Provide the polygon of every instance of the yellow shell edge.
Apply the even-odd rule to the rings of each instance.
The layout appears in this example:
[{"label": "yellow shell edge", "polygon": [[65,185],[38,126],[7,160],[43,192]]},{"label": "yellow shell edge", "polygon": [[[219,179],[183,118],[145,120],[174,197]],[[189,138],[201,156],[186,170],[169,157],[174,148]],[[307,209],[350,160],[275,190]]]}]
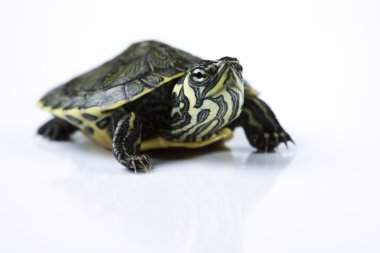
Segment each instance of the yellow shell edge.
[{"label": "yellow shell edge", "polygon": [[167,140],[161,137],[158,137],[147,140],[142,142],[141,146],[141,150],[144,151],[155,149],[172,148],[188,148],[192,149],[199,148],[206,146],[219,141],[225,141],[229,140],[233,137],[233,133],[231,129],[227,128],[223,128],[223,129],[214,135],[210,138],[206,140],[197,142],[176,142]]}]

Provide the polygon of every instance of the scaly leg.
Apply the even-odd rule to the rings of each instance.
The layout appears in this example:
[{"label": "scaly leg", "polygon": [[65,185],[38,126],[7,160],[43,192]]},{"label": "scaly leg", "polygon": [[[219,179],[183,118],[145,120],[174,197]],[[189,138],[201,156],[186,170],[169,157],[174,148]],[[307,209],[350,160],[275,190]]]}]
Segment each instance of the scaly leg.
[{"label": "scaly leg", "polygon": [[151,170],[151,165],[150,160],[148,156],[144,154],[140,154],[141,138],[141,119],[136,113],[132,112],[128,112],[121,116],[115,115],[113,121],[113,153],[118,162],[127,168],[134,171],[135,173],[138,171],[143,171],[147,172]]},{"label": "scaly leg", "polygon": [[245,94],[244,104],[242,112],[238,119],[234,122],[232,122],[231,127],[242,126],[248,139],[250,144],[260,152],[269,152],[274,151],[277,146],[281,143],[287,144],[288,141],[294,142],[293,141],[288,133],[286,133],[267,104],[255,95],[249,92]]}]

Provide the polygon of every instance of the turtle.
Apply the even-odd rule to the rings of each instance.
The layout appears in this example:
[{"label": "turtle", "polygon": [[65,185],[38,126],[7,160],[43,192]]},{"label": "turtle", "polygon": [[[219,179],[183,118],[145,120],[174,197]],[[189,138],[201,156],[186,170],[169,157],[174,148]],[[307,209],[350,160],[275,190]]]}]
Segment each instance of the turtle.
[{"label": "turtle", "polygon": [[245,81],[242,75],[243,68],[236,58],[226,56],[216,60],[206,60],[161,42],[155,41],[141,41],[133,44],[116,57],[52,90],[42,97],[38,103],[41,108],[53,114],[53,118],[38,128],[38,134],[55,141],[68,140],[73,133],[79,130],[100,145],[111,150],[117,161],[126,168],[135,172],[150,171],[152,166],[147,150],[163,148],[200,148],[216,142],[221,142],[231,139],[235,128],[242,127],[251,146],[260,152],[273,152],[280,143],[287,143],[292,140],[289,134],[285,131],[268,105],[258,97],[258,92]]}]

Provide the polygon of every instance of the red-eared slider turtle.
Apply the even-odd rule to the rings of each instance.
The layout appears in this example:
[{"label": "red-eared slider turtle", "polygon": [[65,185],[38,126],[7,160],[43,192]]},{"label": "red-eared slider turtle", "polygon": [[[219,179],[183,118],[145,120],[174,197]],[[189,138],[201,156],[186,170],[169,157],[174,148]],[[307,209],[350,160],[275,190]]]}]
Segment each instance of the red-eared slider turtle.
[{"label": "red-eared slider turtle", "polygon": [[101,145],[112,150],[115,157],[124,166],[135,171],[147,171],[151,169],[150,157],[140,152],[148,149],[176,147],[199,148],[218,141],[226,140],[232,137],[232,130],[238,126],[242,126],[251,145],[260,151],[273,151],[281,142],[286,143],[292,139],[283,129],[270,108],[257,96],[257,92],[244,83],[241,66],[236,58],[226,57],[213,61],[203,60],[188,53],[156,41],[147,41],[134,44],[115,58],[92,70],[79,76],[47,93],[39,102],[42,108],[52,113],[55,117],[39,128],[38,133],[52,140],[68,140],[70,135],[79,129],[96,142]]}]

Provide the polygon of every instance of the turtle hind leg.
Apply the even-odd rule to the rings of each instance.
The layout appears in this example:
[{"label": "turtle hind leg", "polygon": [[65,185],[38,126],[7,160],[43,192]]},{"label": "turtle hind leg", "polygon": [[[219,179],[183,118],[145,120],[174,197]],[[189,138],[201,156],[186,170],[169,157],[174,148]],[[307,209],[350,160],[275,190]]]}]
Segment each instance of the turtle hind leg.
[{"label": "turtle hind leg", "polygon": [[38,134],[43,136],[51,140],[58,141],[62,141],[69,140],[70,136],[78,129],[74,126],[66,121],[59,118],[53,118],[40,127],[37,132]]}]

